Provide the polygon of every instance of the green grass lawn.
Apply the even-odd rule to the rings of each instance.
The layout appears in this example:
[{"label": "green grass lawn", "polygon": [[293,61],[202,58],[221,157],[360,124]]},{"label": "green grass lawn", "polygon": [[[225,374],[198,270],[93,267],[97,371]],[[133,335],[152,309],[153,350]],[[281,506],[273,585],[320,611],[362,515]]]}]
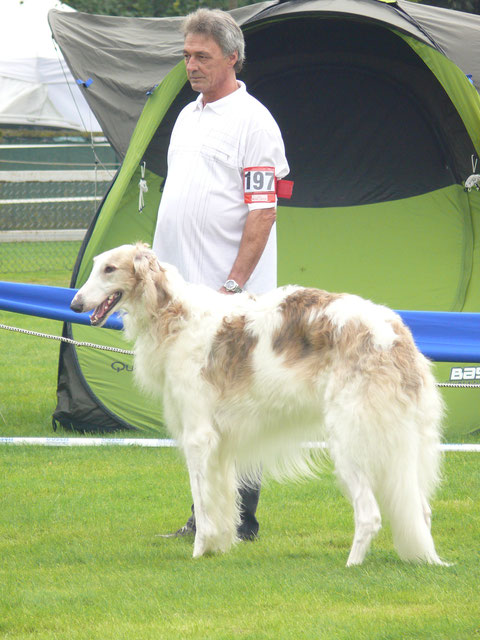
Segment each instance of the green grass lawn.
[{"label": "green grass lawn", "polygon": [[[55,640],[300,639],[397,640],[443,639],[462,640],[480,638],[480,580],[479,549],[480,513],[478,453],[445,453],[444,482],[433,504],[433,532],[439,555],[455,564],[450,567],[413,566],[401,562],[394,552],[388,525],[380,532],[363,567],[345,568],[353,533],[352,509],[337,489],[328,464],[318,479],[296,484],[265,483],[259,507],[261,534],[257,542],[239,544],[228,554],[192,560],[192,540],[161,539],[156,534],[173,530],[185,522],[191,501],[186,470],[177,450],[130,448],[68,448],[0,446],[0,638],[11,640]],[[10,436],[52,436],[51,415],[54,409],[59,343],[0,330],[0,434]],[[0,323],[60,335],[62,323],[0,311]],[[30,276],[24,280],[67,287],[70,276],[56,273]]]},{"label": "green grass lawn", "polygon": [[[0,329],[0,434],[8,436],[52,436],[51,416],[56,405],[56,383],[59,349],[59,342],[21,334]],[[0,324],[32,330],[57,336],[61,335],[62,326],[60,322],[0,311]]]},{"label": "green grass lawn", "polygon": [[401,562],[394,553],[388,526],[377,537],[363,567],[345,568],[353,530],[351,508],[340,494],[328,469],[316,480],[287,485],[265,483],[259,509],[261,536],[255,543],[241,543],[228,554],[192,560],[192,540],[162,539],[156,534],[170,531],[183,522],[190,506],[187,475],[177,450],[129,448],[65,449],[8,446],[0,449],[0,463],[2,488],[0,518],[0,638],[19,639],[117,640],[121,639],[152,640],[186,638],[205,639],[405,639],[468,639],[480,636],[480,580],[478,538],[480,523],[479,476],[476,454],[447,453],[444,484],[434,502],[434,536],[440,556],[455,563],[452,567],[413,566]]},{"label": "green grass lawn", "polygon": [[[12,332],[0,328],[0,435],[11,436],[45,436],[52,435],[51,416],[56,405],[56,381],[58,365],[59,342]],[[0,310],[0,324],[60,336],[62,329],[62,322],[7,312]],[[0,272],[0,280],[69,287],[70,271],[64,270],[48,272],[14,273]]]}]

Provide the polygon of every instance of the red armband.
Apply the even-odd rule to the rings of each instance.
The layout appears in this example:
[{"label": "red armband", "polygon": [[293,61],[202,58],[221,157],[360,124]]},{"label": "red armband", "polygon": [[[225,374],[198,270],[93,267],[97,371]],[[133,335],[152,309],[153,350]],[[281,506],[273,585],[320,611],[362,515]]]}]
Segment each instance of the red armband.
[{"label": "red armband", "polygon": [[293,188],[293,181],[283,180],[277,180],[274,167],[248,167],[244,169],[243,183],[244,181],[244,200],[246,204],[265,203],[276,204],[276,196],[288,199],[291,197]]},{"label": "red armband", "polygon": [[294,181],[286,180],[281,179],[276,181],[276,193],[279,198],[290,199],[292,196],[293,191]]}]

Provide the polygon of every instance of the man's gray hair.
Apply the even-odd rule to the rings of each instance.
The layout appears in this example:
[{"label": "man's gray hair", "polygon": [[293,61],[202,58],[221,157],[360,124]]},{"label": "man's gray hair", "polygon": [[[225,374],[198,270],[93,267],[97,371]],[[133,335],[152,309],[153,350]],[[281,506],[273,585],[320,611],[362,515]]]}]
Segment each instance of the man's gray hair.
[{"label": "man's gray hair", "polygon": [[190,34],[201,34],[215,40],[225,56],[229,56],[237,52],[239,57],[234,68],[237,73],[242,69],[245,58],[245,43],[242,31],[239,26],[230,14],[224,11],[217,9],[208,9],[202,8],[188,15],[187,15],[182,25],[182,31],[185,37]]}]

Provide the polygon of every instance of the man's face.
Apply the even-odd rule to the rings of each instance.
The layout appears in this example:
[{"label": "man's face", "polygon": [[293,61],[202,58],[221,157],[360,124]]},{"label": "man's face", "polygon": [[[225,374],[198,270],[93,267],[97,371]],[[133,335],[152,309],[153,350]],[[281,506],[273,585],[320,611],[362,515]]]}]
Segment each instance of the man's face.
[{"label": "man's face", "polygon": [[232,81],[236,82],[234,69],[233,69],[238,57],[236,53],[231,56],[225,56],[216,41],[209,37],[199,34],[188,34],[185,39],[184,46],[184,58],[186,66],[187,75],[193,90],[203,94],[205,103],[220,99],[231,92]]}]

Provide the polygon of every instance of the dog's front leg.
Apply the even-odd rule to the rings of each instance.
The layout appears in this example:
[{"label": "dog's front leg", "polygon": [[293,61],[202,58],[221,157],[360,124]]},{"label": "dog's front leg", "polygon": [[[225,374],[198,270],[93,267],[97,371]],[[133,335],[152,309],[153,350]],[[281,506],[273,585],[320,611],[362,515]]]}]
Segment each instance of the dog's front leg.
[{"label": "dog's front leg", "polygon": [[198,425],[188,432],[184,429],[184,448],[190,479],[191,488],[195,511],[196,529],[193,557],[198,557],[208,553],[228,550],[235,539],[236,524],[235,511],[235,505],[229,504],[235,501],[235,487],[233,483],[225,478],[225,466],[220,459],[220,444],[218,434],[208,424]]}]

